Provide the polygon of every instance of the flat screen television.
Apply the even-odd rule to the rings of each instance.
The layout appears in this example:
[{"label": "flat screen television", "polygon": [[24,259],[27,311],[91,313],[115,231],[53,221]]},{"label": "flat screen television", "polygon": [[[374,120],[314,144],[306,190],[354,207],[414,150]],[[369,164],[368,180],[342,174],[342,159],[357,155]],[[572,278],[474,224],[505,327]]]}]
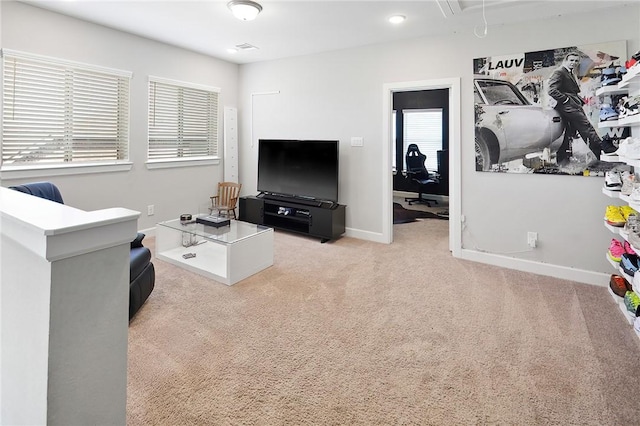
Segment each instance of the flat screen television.
[{"label": "flat screen television", "polygon": [[257,190],[264,194],[279,195],[324,201],[338,202],[338,176],[339,154],[339,140],[291,140],[259,139]]}]

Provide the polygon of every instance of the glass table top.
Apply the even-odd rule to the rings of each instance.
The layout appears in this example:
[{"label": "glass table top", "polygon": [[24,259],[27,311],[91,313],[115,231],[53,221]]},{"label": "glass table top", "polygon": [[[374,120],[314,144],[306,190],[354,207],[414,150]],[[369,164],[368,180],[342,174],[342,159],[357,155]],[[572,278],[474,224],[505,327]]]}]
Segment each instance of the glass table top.
[{"label": "glass table top", "polygon": [[192,221],[184,222],[177,219],[158,223],[158,225],[179,231],[193,234],[211,241],[218,242],[225,244],[230,244],[261,233],[270,231],[272,229],[264,226],[235,220],[231,220],[229,225],[218,227],[209,226],[195,222],[196,217],[201,216],[208,216],[206,215],[194,215]]}]

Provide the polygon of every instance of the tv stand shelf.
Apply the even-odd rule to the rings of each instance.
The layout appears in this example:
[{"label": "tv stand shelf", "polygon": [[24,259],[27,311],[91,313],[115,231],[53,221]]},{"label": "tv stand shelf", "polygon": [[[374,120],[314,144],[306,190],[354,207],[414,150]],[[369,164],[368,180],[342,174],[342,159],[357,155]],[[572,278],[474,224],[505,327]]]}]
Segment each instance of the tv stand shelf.
[{"label": "tv stand shelf", "polygon": [[239,198],[239,220],[243,221],[299,233],[321,238],[322,243],[339,238],[345,231],[345,205],[336,204],[330,207],[317,207],[293,201],[273,200],[251,196]]}]

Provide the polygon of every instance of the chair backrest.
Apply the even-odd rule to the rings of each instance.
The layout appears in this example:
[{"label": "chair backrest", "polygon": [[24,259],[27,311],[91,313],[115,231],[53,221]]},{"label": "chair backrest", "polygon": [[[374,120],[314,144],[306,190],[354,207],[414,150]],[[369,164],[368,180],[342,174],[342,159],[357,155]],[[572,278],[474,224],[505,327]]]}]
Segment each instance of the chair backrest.
[{"label": "chair backrest", "polygon": [[62,204],[64,204],[61,194],[57,187],[53,183],[49,182],[35,182],[26,184],[11,186],[8,188],[18,191]]},{"label": "chair backrest", "polygon": [[415,144],[410,144],[407,149],[406,158],[407,171],[411,174],[413,178],[429,178],[429,173],[425,166],[426,156],[420,152],[419,147]]},{"label": "chair backrest", "polygon": [[231,182],[218,182],[218,202],[222,205],[224,205],[230,208],[234,208],[238,198],[242,184]]}]

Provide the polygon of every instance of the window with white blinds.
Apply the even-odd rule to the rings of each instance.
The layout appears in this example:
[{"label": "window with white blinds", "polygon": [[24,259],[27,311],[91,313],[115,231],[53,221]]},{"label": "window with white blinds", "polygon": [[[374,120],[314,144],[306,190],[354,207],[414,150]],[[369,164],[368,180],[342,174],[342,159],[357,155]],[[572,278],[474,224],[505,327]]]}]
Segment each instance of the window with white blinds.
[{"label": "window with white blinds", "polygon": [[[427,156],[425,163],[427,170],[438,171],[437,155],[437,151],[442,150],[443,129],[442,128],[442,108],[437,109],[415,110],[403,110],[403,137],[404,143],[403,152],[406,154],[409,144],[417,144],[421,152]],[[407,161],[403,160],[405,171]]]},{"label": "window with white blinds", "polygon": [[110,163],[127,161],[129,154],[129,92],[131,73],[2,49],[3,79],[2,167],[23,166],[36,168],[44,165],[67,164]]},{"label": "window with white blinds", "polygon": [[149,78],[149,121],[148,160],[164,160],[210,158],[218,156],[218,101],[219,89],[153,77]]}]

